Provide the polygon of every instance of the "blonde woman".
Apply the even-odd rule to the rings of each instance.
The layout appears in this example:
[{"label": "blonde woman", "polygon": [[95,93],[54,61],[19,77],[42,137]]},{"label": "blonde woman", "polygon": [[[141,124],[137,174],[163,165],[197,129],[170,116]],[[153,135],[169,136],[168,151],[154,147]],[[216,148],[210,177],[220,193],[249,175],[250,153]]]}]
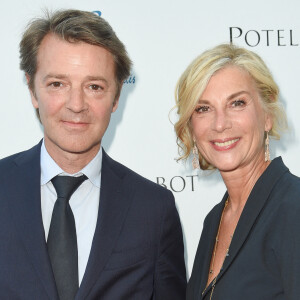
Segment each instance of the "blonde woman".
[{"label": "blonde woman", "polygon": [[211,169],[218,169],[226,186],[227,190],[221,202],[215,206],[205,219],[203,229],[187,291],[187,300],[201,299],[228,300],[300,300],[300,179],[290,173],[280,157],[270,160],[269,149],[269,137],[279,138],[279,133],[286,125],[286,115],[278,101],[278,88],[265,64],[259,56],[248,50],[231,45],[224,44],[207,51],[195,59],[182,75],[177,86],[177,106],[179,119],[175,126],[183,159],[194,153],[194,164],[204,170]]}]

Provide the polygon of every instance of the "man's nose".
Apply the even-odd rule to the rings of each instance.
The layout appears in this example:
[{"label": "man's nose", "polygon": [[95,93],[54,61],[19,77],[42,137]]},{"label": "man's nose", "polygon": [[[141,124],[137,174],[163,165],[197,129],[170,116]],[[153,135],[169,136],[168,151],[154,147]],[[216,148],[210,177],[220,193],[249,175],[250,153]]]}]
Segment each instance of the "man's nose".
[{"label": "man's nose", "polygon": [[86,109],[87,105],[84,94],[83,90],[79,87],[72,87],[70,90],[66,104],[66,107],[72,111],[77,113],[82,111]]}]

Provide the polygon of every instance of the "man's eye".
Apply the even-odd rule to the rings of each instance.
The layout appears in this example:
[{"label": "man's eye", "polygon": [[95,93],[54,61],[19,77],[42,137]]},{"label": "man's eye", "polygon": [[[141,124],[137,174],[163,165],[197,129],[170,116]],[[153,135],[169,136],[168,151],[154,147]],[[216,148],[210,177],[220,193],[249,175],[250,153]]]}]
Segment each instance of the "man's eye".
[{"label": "man's eye", "polygon": [[236,100],[232,102],[232,106],[235,107],[242,107],[247,103],[243,100],[239,100],[241,99],[237,100]]},{"label": "man's eye", "polygon": [[97,91],[102,90],[102,87],[96,84],[93,84],[88,87],[91,89]]},{"label": "man's eye", "polygon": [[208,112],[209,110],[209,106],[200,106],[198,107],[194,110],[198,113]]},{"label": "man's eye", "polygon": [[53,82],[49,85],[55,87],[61,87],[62,85],[62,83],[58,82]]}]

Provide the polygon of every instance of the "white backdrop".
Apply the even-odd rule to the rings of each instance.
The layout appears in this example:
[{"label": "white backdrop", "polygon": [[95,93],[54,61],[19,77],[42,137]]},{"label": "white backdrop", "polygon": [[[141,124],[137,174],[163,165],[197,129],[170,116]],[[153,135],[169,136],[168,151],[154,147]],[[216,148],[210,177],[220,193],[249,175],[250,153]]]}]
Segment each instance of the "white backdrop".
[{"label": "white backdrop", "polygon": [[[130,80],[124,86],[119,107],[112,117],[111,123],[102,144],[112,157],[153,181],[163,183],[174,192],[183,227],[185,239],[187,269],[190,274],[204,218],[209,211],[222,198],[225,188],[218,173],[210,174],[192,171],[191,164],[176,163],[177,149],[173,127],[168,118],[169,112],[174,105],[174,88],[179,77],[188,64],[201,52],[217,44],[232,41],[237,44],[248,48],[260,54],[270,68],[280,87],[282,101],[287,111],[290,130],[279,142],[272,142],[272,157],[282,155],[285,162],[294,174],[300,175],[299,145],[300,119],[300,106],[298,89],[300,82],[300,3],[296,0],[281,1],[277,0],[253,0],[249,1],[231,0],[192,1],[166,0],[138,1],[104,0],[100,1],[58,0],[45,1],[31,0],[23,1],[1,1],[0,7],[1,49],[1,64],[0,81],[1,85],[0,158],[28,148],[37,143],[43,135],[42,129],[31,106],[29,95],[23,75],[19,68],[18,44],[24,27],[31,18],[41,15],[43,9],[75,8],[91,11],[100,11],[103,17],[112,25],[120,39],[124,42],[134,63],[134,67]],[[170,119],[176,121],[176,115],[171,112]]]}]

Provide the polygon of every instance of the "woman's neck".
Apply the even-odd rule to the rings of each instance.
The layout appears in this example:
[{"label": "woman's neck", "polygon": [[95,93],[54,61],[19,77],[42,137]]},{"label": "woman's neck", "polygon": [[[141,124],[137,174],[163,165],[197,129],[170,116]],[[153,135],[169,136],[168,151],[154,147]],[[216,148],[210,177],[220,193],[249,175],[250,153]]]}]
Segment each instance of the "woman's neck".
[{"label": "woman's neck", "polygon": [[243,208],[251,192],[253,187],[258,179],[262,174],[271,162],[266,162],[263,160],[258,160],[252,164],[237,169],[233,171],[227,172],[221,172],[221,174],[228,191],[230,199],[228,209],[234,212],[241,211]]}]

